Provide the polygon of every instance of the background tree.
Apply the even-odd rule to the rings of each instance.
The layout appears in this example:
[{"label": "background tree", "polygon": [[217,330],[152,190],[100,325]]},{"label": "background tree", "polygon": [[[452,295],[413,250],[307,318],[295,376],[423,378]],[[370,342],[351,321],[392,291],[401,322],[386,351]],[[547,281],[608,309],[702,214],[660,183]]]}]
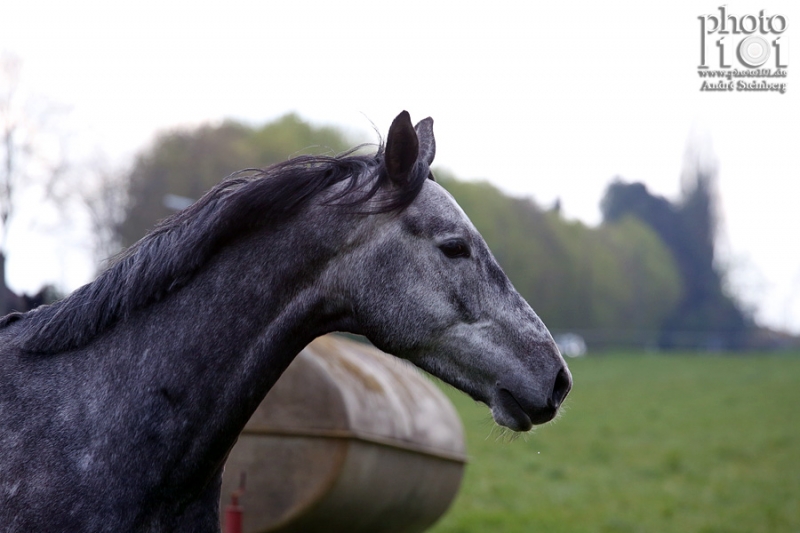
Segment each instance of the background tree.
[{"label": "background tree", "polygon": [[699,159],[689,160],[683,177],[682,194],[678,202],[673,203],[662,197],[653,195],[640,183],[625,183],[618,179],[609,186],[601,204],[604,221],[613,222],[627,216],[633,216],[650,226],[669,248],[681,274],[683,292],[680,301],[663,323],[660,343],[665,347],[737,348],[745,344],[748,331],[752,324],[734,299],[724,291],[723,275],[716,260],[717,217],[716,212],[716,166],[712,164],[701,164]]},{"label": "background tree", "polygon": [[159,220],[171,214],[180,203],[180,198],[196,199],[226,176],[244,168],[262,168],[303,152],[337,154],[352,146],[352,141],[339,131],[330,127],[315,127],[301,120],[297,115],[290,114],[257,129],[234,121],[227,121],[217,125],[205,125],[197,128],[172,130],[159,135],[151,147],[138,155],[127,178],[127,205],[118,230],[119,240],[122,246],[128,247],[139,239]]},{"label": "background tree", "polygon": [[0,57],[0,120],[2,120],[2,147],[3,163],[0,178],[0,254],[4,254],[6,250],[9,222],[14,211],[14,200],[19,180],[17,157],[24,154],[26,147],[18,138],[21,132],[20,120],[18,115],[16,102],[19,83],[20,65],[18,58],[7,53],[2,53]]},{"label": "background tree", "polygon": [[[61,113],[52,103],[42,98],[35,98],[23,92],[21,82],[21,61],[11,53],[3,52],[0,56],[0,143],[0,315],[12,309],[24,310],[22,303],[26,301],[23,296],[14,295],[6,286],[5,267],[8,251],[8,234],[19,205],[23,190],[37,187],[44,199],[51,199],[51,193],[62,179],[69,168],[64,147],[64,140],[53,123]],[[44,288],[40,295],[52,294],[52,288]]]},{"label": "background tree", "polygon": [[86,165],[71,188],[72,194],[63,209],[75,212],[77,207],[87,215],[91,251],[99,271],[103,269],[114,256],[121,251],[120,230],[124,220],[128,191],[128,176],[126,171],[111,166],[105,159],[98,157]]}]

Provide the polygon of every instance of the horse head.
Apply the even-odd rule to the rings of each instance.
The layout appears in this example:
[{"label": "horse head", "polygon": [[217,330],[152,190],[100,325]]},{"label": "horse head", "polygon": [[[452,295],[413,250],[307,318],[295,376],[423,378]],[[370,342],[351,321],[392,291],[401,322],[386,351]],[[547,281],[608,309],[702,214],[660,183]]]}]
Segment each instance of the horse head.
[{"label": "horse head", "polygon": [[[436,152],[430,117],[413,126],[406,111],[395,118],[386,140],[383,169],[387,194],[405,190],[416,197],[402,212],[381,215],[381,222],[365,229],[338,268],[342,286],[351,307],[352,331],[366,335],[378,348],[408,360],[489,406],[496,423],[520,432],[552,419],[570,390],[573,380],[553,339],[540,318],[514,288],[474,226],[449,193],[433,180],[429,167]],[[426,174],[422,181],[411,178],[420,173]]]}]

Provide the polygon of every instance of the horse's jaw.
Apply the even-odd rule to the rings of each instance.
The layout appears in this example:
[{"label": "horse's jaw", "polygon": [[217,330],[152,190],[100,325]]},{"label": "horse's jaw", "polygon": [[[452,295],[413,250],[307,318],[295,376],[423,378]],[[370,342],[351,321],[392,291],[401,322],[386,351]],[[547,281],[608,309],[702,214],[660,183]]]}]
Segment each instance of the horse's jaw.
[{"label": "horse's jaw", "polygon": [[518,336],[511,342],[501,334],[490,334],[496,324],[470,325],[460,324],[442,335],[435,346],[415,354],[407,353],[403,357],[489,407],[494,421],[499,425],[518,432],[529,431],[533,426],[543,424],[555,418],[572,386],[572,376],[554,341],[546,329],[528,330],[529,336]]}]

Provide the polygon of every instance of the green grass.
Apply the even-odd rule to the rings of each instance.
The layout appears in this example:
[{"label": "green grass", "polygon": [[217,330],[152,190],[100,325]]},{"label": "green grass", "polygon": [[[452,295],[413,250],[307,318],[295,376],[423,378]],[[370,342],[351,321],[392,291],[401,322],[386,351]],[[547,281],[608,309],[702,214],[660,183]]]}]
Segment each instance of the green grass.
[{"label": "green grass", "polygon": [[516,440],[495,429],[487,409],[452,389],[446,390],[464,420],[470,459],[461,490],[452,508],[430,533],[543,532],[751,533],[800,532],[800,356],[733,356],[607,355],[569,361],[576,382],[560,419]]}]

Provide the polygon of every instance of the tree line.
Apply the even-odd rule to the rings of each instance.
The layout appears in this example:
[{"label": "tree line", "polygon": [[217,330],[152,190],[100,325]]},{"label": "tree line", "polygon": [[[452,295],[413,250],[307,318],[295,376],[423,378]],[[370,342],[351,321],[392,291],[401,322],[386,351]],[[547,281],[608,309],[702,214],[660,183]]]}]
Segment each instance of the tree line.
[{"label": "tree line", "polygon": [[[514,284],[553,330],[579,332],[593,344],[629,344],[665,347],[742,348],[764,333],[727,290],[716,253],[715,166],[695,164],[683,175],[683,195],[674,201],[650,193],[644,184],[612,181],[601,203],[603,222],[595,228],[563,218],[558,209],[544,209],[531,200],[507,196],[488,183],[461,180],[437,168],[438,178],[470,216]],[[91,227],[91,247],[102,260],[137,241],[159,220],[187,205],[229,174],[245,167],[263,167],[302,153],[337,155],[357,143],[335,128],[313,126],[292,113],[260,127],[233,121],[165,131],[135,157],[129,170],[115,171],[101,161],[88,167],[74,168],[65,156],[58,138],[42,125],[58,114],[54,107],[32,108],[23,94],[19,94],[20,61],[6,53],[0,56],[0,312],[28,307],[57,296],[52,286],[33,296],[16,295],[6,287],[4,274],[9,223],[14,216],[23,190],[35,186],[68,217],[82,207]]]},{"label": "tree line", "polygon": [[[438,181],[453,195],[477,227],[518,291],[527,299],[553,332],[579,332],[591,347],[630,345],[669,348],[744,348],[755,326],[732,297],[723,291],[722,274],[715,263],[712,176],[699,174],[676,203],[650,193],[643,184],[613,181],[602,202],[603,222],[595,228],[563,217],[557,208],[545,209],[532,200],[508,196],[487,182],[463,181],[441,169],[433,169]],[[198,197],[226,176],[245,167],[264,167],[301,153],[338,154],[357,143],[333,127],[316,127],[291,114],[262,126],[253,126],[233,121],[165,131],[136,156],[130,169],[108,183],[124,188],[124,194],[113,195],[114,206],[93,206],[100,212],[118,213],[105,219],[114,246],[102,246],[102,250],[131,246],[159,221]]]}]

